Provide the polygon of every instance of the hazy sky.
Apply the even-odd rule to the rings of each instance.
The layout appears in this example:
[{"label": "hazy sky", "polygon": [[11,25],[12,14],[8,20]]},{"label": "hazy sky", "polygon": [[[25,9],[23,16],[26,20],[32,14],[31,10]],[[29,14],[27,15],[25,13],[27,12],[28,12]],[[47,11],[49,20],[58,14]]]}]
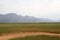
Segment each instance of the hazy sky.
[{"label": "hazy sky", "polygon": [[40,18],[45,18],[56,19],[60,19],[60,0],[0,0],[0,14],[11,13],[16,13],[21,15],[25,15],[34,16]]}]

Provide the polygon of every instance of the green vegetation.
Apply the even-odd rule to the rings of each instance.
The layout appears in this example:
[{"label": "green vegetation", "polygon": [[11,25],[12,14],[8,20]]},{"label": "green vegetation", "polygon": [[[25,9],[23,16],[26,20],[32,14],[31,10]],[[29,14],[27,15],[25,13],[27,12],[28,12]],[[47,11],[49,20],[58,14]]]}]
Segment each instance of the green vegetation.
[{"label": "green vegetation", "polygon": [[6,33],[17,32],[42,32],[40,31],[45,32],[58,33],[60,33],[60,23],[0,23],[0,34]]},{"label": "green vegetation", "polygon": [[9,39],[12,40],[60,40],[60,37],[55,36],[51,36],[39,35],[41,36],[37,35],[39,36],[28,36],[23,38],[19,38]]}]

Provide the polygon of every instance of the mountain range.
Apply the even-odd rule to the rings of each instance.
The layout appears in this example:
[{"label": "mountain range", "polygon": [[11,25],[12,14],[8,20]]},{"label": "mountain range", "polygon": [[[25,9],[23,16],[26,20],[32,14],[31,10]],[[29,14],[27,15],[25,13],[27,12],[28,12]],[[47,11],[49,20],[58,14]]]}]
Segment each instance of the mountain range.
[{"label": "mountain range", "polygon": [[52,22],[54,21],[46,18],[38,18],[31,16],[26,16],[18,15],[15,13],[9,13],[7,14],[0,14],[0,23],[11,22]]}]

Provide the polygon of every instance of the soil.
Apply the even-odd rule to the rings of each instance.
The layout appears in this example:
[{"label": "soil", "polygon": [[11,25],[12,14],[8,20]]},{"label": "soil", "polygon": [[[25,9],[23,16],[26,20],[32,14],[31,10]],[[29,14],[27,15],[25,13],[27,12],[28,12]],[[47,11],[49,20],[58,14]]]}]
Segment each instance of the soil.
[{"label": "soil", "polygon": [[45,32],[14,32],[14,33],[2,34],[4,35],[0,36],[0,40],[6,40],[18,37],[22,38],[23,37],[29,36],[40,35],[44,35],[55,36],[59,36],[60,38],[60,34],[49,33]]}]

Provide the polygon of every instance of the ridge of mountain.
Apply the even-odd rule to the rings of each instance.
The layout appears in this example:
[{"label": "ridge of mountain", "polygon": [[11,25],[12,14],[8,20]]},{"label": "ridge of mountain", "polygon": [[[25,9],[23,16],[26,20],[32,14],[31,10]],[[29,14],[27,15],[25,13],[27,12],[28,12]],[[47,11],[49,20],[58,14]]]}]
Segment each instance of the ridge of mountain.
[{"label": "ridge of mountain", "polygon": [[0,14],[0,22],[51,22],[54,21],[49,19],[43,18],[38,18],[31,16],[26,16],[18,15],[15,13],[10,13],[3,15],[4,14]]}]

